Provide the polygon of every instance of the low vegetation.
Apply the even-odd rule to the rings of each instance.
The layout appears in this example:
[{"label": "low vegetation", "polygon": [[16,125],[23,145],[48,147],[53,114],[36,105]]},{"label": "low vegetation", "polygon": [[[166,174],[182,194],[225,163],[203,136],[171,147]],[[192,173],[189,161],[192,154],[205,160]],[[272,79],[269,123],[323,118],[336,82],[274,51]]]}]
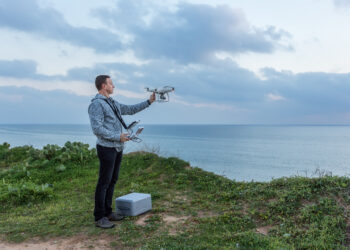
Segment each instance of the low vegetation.
[{"label": "low vegetation", "polygon": [[132,192],[151,193],[153,210],[137,217],[128,217],[124,220],[116,223],[116,227],[109,230],[102,230],[95,227],[93,221],[94,191],[98,174],[98,162],[95,149],[90,149],[87,144],[67,142],[63,147],[48,145],[40,150],[30,146],[12,147],[5,143],[0,146],[0,236],[2,242],[21,242],[35,239],[39,241],[83,235],[90,237],[107,237],[110,247],[157,249],[226,249],[347,249],[349,242],[349,229],[348,208],[350,204],[350,179],[345,177],[321,176],[317,178],[296,177],[276,179],[266,183],[252,182],[236,182],[196,168],[190,167],[188,162],[173,157],[164,158],[152,153],[137,152],[124,155],[119,179],[115,191],[115,197]]}]

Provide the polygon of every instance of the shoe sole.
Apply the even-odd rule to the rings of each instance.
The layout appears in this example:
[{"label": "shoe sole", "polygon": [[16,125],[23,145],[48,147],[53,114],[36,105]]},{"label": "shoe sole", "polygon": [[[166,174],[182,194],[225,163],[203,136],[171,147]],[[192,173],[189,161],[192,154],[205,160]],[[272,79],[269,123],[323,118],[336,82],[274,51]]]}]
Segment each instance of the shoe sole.
[{"label": "shoe sole", "polygon": [[116,221],[120,221],[124,219],[125,218],[123,218],[114,220],[109,219],[111,222]]},{"label": "shoe sole", "polygon": [[113,224],[112,226],[108,227],[104,227],[97,225],[95,226],[103,229],[107,229],[114,228],[115,225]]}]

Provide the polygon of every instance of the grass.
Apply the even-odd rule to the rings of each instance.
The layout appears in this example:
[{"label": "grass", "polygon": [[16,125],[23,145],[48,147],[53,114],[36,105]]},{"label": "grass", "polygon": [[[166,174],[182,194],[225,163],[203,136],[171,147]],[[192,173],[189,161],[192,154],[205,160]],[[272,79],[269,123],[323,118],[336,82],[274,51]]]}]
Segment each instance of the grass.
[{"label": "grass", "polygon": [[90,150],[86,144],[67,142],[64,147],[49,145],[40,150],[27,146],[9,148],[9,144],[0,145],[0,235],[2,241],[20,242],[32,239],[44,240],[84,234],[92,237],[103,235],[111,238],[110,247],[116,247],[150,249],[279,249],[347,249],[349,242],[349,229],[348,208],[350,204],[350,179],[345,177],[321,176],[317,178],[296,177],[276,179],[266,183],[252,182],[236,182],[196,168],[189,167],[189,163],[174,157],[164,158],[152,153],[141,152],[124,155],[121,168],[119,180],[115,189],[115,197],[132,192],[151,193],[153,210],[145,215],[134,217],[128,217],[110,230],[102,230],[94,227],[93,221],[94,191],[98,174],[98,162],[95,149]]}]

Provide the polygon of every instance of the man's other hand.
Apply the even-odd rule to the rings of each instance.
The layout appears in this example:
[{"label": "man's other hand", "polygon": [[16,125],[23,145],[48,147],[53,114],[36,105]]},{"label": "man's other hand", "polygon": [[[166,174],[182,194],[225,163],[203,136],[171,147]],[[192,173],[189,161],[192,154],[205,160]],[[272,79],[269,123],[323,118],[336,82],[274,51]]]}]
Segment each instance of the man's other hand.
[{"label": "man's other hand", "polygon": [[129,136],[130,135],[126,133],[122,133],[120,136],[120,140],[121,142],[125,142],[130,140]]},{"label": "man's other hand", "polygon": [[151,104],[152,103],[155,101],[155,93],[154,93],[150,96],[149,100]]}]

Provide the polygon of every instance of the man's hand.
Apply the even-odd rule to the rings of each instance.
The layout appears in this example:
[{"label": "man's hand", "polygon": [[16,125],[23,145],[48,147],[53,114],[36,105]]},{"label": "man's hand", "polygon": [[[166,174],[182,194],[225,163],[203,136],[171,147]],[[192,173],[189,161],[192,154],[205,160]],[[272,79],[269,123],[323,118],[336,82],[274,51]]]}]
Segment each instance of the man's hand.
[{"label": "man's hand", "polygon": [[155,93],[154,93],[150,96],[149,100],[151,104],[152,103],[155,101]]},{"label": "man's hand", "polygon": [[122,133],[120,136],[120,140],[121,142],[125,142],[130,140],[129,136],[130,135],[126,133]]}]

